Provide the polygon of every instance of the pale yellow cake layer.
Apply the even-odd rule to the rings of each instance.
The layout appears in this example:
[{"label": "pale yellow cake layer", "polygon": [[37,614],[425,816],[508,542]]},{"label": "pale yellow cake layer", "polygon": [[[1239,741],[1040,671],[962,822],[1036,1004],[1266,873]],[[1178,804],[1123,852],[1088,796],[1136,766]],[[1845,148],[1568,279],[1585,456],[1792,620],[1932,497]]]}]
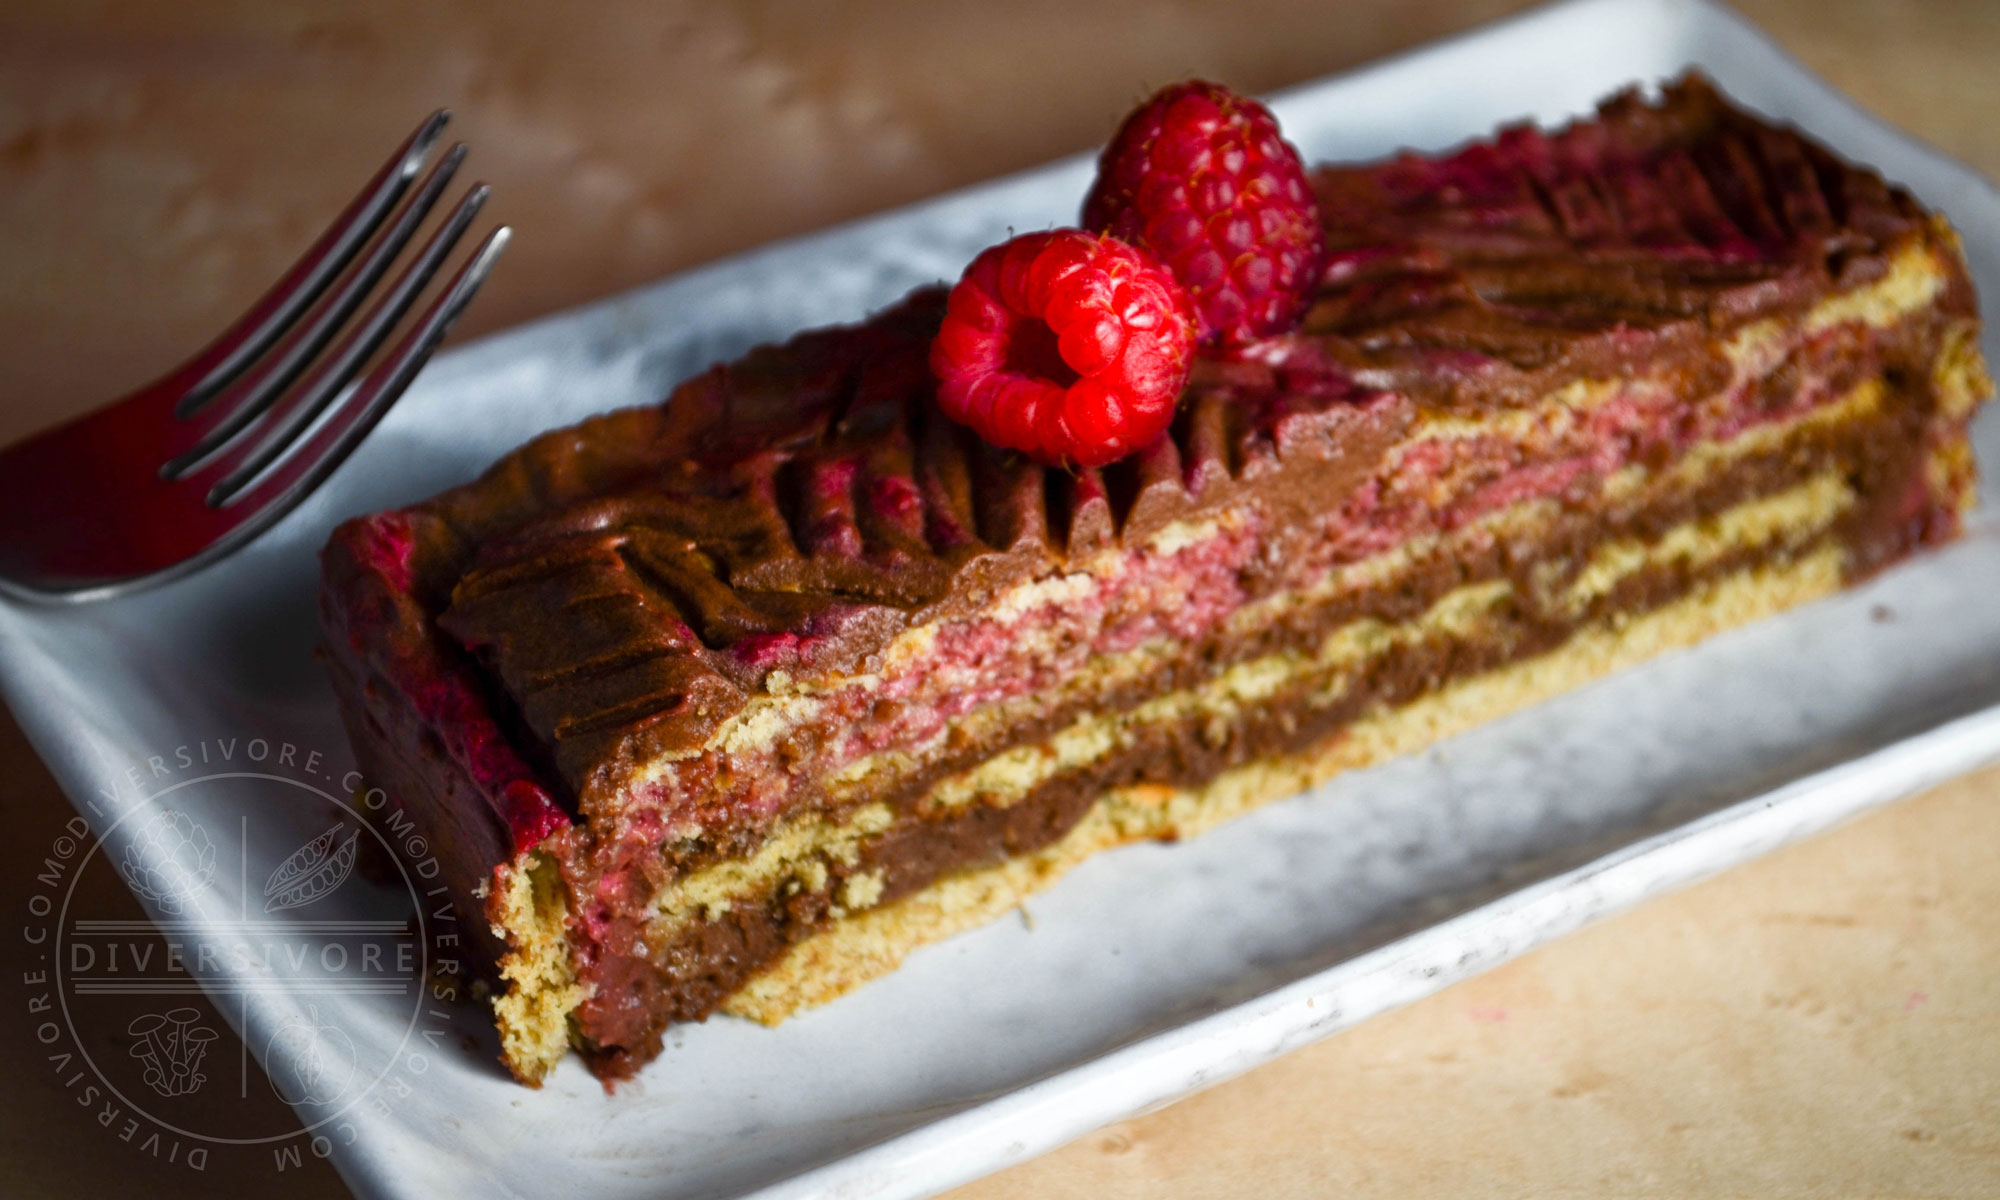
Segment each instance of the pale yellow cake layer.
[{"label": "pale yellow cake layer", "polygon": [[1245,765],[1193,790],[1144,785],[1111,791],[1062,840],[1035,854],[951,877],[891,904],[845,917],[799,944],[725,1002],[724,1011],[773,1025],[803,1007],[821,1004],[894,969],[915,948],[995,919],[1096,853],[1136,840],[1188,837],[1272,801],[1305,791],[1341,771],[1367,766],[1410,752],[1658,655],[1835,592],[1842,584],[1844,551],[1833,545],[1792,562],[1733,573],[1645,616],[1586,629],[1553,652],[1455,683],[1419,701],[1357,721],[1308,754]]},{"label": "pale yellow cake layer", "polygon": [[[1006,750],[935,785],[925,807],[1010,806],[1050,780],[1122,752],[1151,729],[1204,720],[1225,729],[1240,721],[1244,707],[1310,687],[1314,704],[1337,703],[1368,663],[1400,647],[1446,638],[1480,638],[1519,599],[1507,579],[1496,579],[1455,589],[1419,618],[1393,623],[1363,618],[1329,634],[1316,650],[1277,653],[1236,664],[1201,686],[1170,692],[1127,710],[1087,713],[1045,740]],[[1534,598],[1542,608],[1575,613],[1637,572],[1665,567],[1699,571],[1727,554],[1805,540],[1828,527],[1852,506],[1854,496],[1841,472],[1829,472],[1781,492],[1743,502],[1729,510],[1676,527],[1655,542],[1615,541],[1597,547],[1566,588]],[[861,843],[892,820],[886,807],[871,804],[839,824],[817,813],[785,825],[751,856],[702,869],[667,886],[656,901],[648,940],[664,945],[693,920],[713,919],[736,903],[763,904],[772,893],[823,888],[832,861],[852,865]],[[841,898],[843,908],[866,907]]]},{"label": "pale yellow cake layer", "polygon": [[585,987],[575,977],[567,928],[567,905],[555,863],[541,853],[532,851],[496,871],[497,885],[487,907],[497,931],[506,935],[510,949],[499,964],[504,989],[493,1001],[505,1061],[522,1082],[538,1084],[569,1049],[571,1015],[586,997]]}]

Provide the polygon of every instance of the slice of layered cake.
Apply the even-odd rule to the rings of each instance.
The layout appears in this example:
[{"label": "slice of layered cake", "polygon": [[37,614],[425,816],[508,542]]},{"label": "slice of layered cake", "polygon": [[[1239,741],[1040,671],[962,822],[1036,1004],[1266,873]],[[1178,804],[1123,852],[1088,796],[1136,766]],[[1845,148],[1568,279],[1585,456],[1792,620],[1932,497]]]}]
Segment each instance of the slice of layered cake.
[{"label": "slice of layered cake", "polygon": [[439,850],[457,905],[489,938],[507,1064],[535,1082],[572,1046],[609,1079],[656,1055],[665,1025],[725,1010],[771,1022],[892,968],[913,946],[996,916],[1088,855],[1128,840],[1183,837],[1344,770],[1405,752],[1644,658],[1826,594],[1957,532],[1975,482],[1965,425],[1989,389],[1976,349],[1976,303],[1951,229],[1901,190],[1686,80],[1650,103],[1631,93],[1558,134],[1516,127],[1452,155],[1320,170],[1311,177],[1325,248],[1293,327],[1201,350],[1167,432],[1103,468],[1048,467],[992,444],[940,411],[929,358],[947,298],[929,289],[860,326],[809,333],[692,379],[660,406],[612,413],[533,441],[474,482],[421,505],[348,522],[325,551],[324,646],[361,765]]}]

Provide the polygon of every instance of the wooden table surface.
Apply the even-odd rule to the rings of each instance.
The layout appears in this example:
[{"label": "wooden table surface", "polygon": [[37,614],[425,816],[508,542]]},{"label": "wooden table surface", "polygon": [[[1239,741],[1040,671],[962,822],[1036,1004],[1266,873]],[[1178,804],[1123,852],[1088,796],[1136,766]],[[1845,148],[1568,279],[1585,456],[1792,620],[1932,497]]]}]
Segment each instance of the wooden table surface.
[{"label": "wooden table surface", "polygon": [[[762,242],[1088,147],[1148,88],[1196,72],[1258,91],[1321,75],[1522,6],[1512,0],[1186,0],[1179,3],[716,3],[315,4],[13,0],[0,16],[0,441],[29,432],[148,378],[229,318],[276,275],[418,113],[448,103],[519,239],[466,323],[492,329]],[[1151,1116],[1123,1123],[962,1191],[966,1200],[1224,1196],[2000,1196],[2000,772],[1955,782],[1592,929]],[[1744,9],[1816,69],[1887,118],[2000,175],[2000,5],[1982,0],[1751,0]],[[105,1136],[39,1060],[32,1015],[10,1000],[0,1015],[0,1192],[24,1195],[344,1195],[324,1163],[278,1175],[248,1158],[189,1173]],[[0,910],[19,914],[39,855],[70,810],[11,721],[0,720]],[[9,934],[7,975],[20,971],[23,945]]]}]

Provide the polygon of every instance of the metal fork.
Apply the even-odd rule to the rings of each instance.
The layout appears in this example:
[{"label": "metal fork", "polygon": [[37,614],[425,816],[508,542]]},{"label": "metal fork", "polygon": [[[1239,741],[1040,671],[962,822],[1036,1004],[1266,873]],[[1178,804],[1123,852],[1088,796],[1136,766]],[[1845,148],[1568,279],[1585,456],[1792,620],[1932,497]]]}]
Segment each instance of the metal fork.
[{"label": "metal fork", "polygon": [[372,305],[364,305],[442,194],[467,151],[455,144],[411,191],[450,114],[441,110],[426,119],[295,265],[227,331],[182,366],[125,399],[0,451],[0,594],[43,602],[74,602],[109,597],[185,575],[241,547],[315,489],[356,446],[405,389],[475,293],[512,233],[505,225],[491,231],[393,348],[358,383],[354,380],[411,308],[487,200],[488,185],[475,184]]}]

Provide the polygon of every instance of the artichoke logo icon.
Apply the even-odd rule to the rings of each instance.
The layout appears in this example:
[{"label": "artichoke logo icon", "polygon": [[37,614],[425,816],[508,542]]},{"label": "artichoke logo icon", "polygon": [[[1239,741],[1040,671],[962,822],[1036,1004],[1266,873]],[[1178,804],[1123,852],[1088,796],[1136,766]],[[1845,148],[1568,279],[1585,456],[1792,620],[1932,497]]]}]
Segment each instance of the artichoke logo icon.
[{"label": "artichoke logo icon", "polygon": [[187,899],[207,887],[213,877],[216,850],[206,831],[184,812],[168,810],[159,813],[143,827],[127,850],[119,869],[122,876],[135,893],[171,916],[179,916]]}]

